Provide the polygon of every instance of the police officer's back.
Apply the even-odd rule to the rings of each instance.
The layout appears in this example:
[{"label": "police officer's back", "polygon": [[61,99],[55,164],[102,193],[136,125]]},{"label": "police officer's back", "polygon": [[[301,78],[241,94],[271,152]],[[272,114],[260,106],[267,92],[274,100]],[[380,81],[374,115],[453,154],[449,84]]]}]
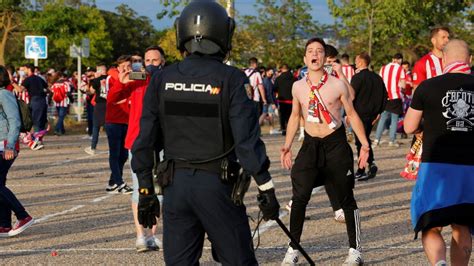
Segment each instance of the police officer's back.
[{"label": "police officer's back", "polygon": [[140,189],[139,212],[139,222],[151,228],[155,215],[159,216],[159,204],[154,192],[152,179],[153,153],[157,147],[164,149],[165,159],[158,167],[158,177],[163,187],[163,215],[164,255],[166,264],[196,265],[201,255],[205,232],[207,233],[219,260],[225,265],[252,265],[256,263],[250,230],[244,206],[231,196],[239,170],[238,159],[244,170],[253,176],[266,203],[259,205],[265,219],[273,219],[278,217],[279,206],[274,193],[273,184],[268,169],[270,164],[260,135],[257,113],[253,104],[246,96],[244,85],[247,79],[243,72],[222,62],[231,48],[231,40],[235,23],[218,3],[207,1],[194,1],[185,8],[176,23],[178,49],[188,55],[183,61],[168,67],[153,77],[144,99],[143,113],[140,123],[140,133],[133,147],[132,167],[138,176]]}]

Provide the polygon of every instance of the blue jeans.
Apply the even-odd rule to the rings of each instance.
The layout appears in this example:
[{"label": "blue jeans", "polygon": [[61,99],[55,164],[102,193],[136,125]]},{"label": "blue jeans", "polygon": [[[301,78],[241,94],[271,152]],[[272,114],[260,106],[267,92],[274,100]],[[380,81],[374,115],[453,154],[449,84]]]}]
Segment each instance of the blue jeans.
[{"label": "blue jeans", "polygon": [[397,114],[386,111],[384,111],[381,115],[380,119],[377,126],[375,138],[376,140],[380,141],[384,128],[384,123],[385,125],[387,119],[390,117],[389,137],[391,142],[395,142],[396,136],[397,124],[399,115]]},{"label": "blue jeans", "polygon": [[87,115],[88,133],[89,136],[91,136],[93,132],[93,113],[94,107],[91,103],[87,103],[86,109]]},{"label": "blue jeans", "polygon": [[124,165],[128,158],[128,150],[124,147],[125,143],[125,139],[127,131],[128,126],[125,124],[120,124],[106,123],[105,127],[108,139],[109,149],[109,164],[111,171],[111,175],[109,181],[109,185],[112,186],[115,184],[120,186],[124,183],[123,178],[123,171]]},{"label": "blue jeans", "polygon": [[56,107],[56,108],[58,115],[58,119],[56,124],[55,131],[56,133],[65,134],[64,121],[65,118],[67,114],[67,107]]},{"label": "blue jeans", "polygon": [[18,220],[25,219],[28,215],[23,206],[16,197],[11,190],[6,187],[6,178],[9,170],[14,161],[15,160],[4,160],[2,152],[0,155],[0,227],[5,227],[10,228],[12,223],[11,216],[13,210]]}]

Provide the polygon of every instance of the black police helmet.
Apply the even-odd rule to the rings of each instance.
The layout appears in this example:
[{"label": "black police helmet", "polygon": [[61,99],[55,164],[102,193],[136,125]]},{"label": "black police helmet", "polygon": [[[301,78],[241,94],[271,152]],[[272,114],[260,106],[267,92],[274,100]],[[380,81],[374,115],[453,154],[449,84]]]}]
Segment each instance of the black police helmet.
[{"label": "black police helmet", "polygon": [[225,55],[232,48],[231,45],[232,36],[235,28],[235,23],[233,19],[229,17],[225,9],[219,4],[214,1],[206,0],[194,0],[184,8],[180,16],[175,21],[177,44],[177,48],[181,51],[186,50],[191,53],[198,52],[204,54],[213,54],[220,53]]}]

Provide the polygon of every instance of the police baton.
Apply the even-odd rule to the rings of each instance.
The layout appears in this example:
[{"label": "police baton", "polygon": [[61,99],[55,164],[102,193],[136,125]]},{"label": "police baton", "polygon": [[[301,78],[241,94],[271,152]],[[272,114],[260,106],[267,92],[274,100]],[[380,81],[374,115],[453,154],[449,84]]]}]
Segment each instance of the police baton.
[{"label": "police baton", "polygon": [[315,264],[314,262],[309,256],[299,243],[296,241],[295,240],[287,228],[280,219],[281,218],[276,218],[275,220],[278,224],[280,227],[290,239],[291,241],[302,254],[311,266],[314,266]]}]

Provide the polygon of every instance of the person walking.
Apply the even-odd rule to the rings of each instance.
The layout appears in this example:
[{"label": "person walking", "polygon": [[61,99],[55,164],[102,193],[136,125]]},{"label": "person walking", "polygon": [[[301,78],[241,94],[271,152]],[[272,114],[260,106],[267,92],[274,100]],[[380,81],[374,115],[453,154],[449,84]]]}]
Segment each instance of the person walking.
[{"label": "person walking", "polygon": [[474,76],[470,75],[471,71],[469,65],[470,59],[469,48],[465,41],[455,39],[448,42],[443,50],[443,74],[429,79],[421,83],[415,91],[411,105],[405,117],[404,128],[407,133],[418,133],[423,127],[423,151],[415,187],[412,192],[411,205],[411,219],[415,234],[422,233],[422,242],[425,253],[431,265],[441,266],[446,264],[446,244],[441,233],[444,227],[450,225],[452,229],[450,255],[451,265],[469,265],[472,248],[472,236],[470,232],[474,232],[474,127],[471,121],[474,120]]},{"label": "person walking", "polygon": [[[11,237],[20,234],[33,224],[34,220],[28,213],[12,191],[6,185],[8,172],[18,155],[19,149],[19,145],[18,140],[21,123],[17,103],[14,94],[6,89],[10,82],[9,76],[5,67],[0,65],[0,237]],[[12,211],[17,218],[17,222],[12,226]]]}]

